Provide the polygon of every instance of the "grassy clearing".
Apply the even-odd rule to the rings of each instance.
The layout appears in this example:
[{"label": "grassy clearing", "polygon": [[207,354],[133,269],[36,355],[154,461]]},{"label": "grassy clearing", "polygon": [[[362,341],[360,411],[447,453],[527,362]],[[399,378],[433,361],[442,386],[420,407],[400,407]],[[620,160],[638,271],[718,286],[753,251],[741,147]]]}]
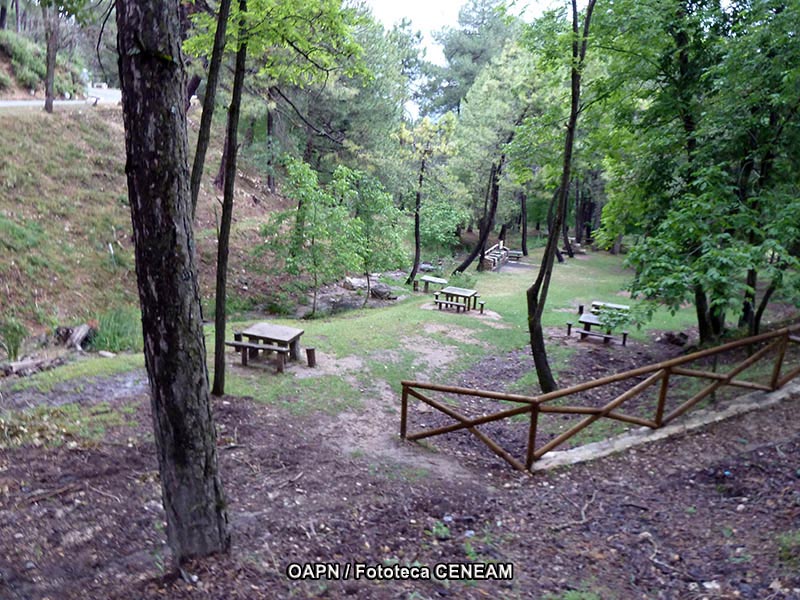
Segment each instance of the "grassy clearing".
[{"label": "grassy clearing", "polygon": [[[354,369],[343,374],[319,376],[306,379],[286,375],[276,376],[270,364],[263,369],[228,369],[226,390],[230,395],[251,397],[262,402],[282,405],[297,413],[320,411],[333,413],[364,408],[383,385],[398,393],[400,380],[411,378],[450,384],[454,376],[484,357],[527,347],[528,339],[525,291],[535,274],[534,270],[510,269],[500,273],[470,273],[469,283],[479,290],[488,309],[502,315],[500,320],[479,317],[475,314],[456,314],[447,311],[425,310],[421,306],[431,301],[431,295],[412,294],[390,307],[354,311],[332,317],[304,321],[270,318],[275,322],[305,329],[302,345],[315,347],[331,361],[354,360]],[[614,301],[629,276],[617,257],[595,254],[556,267],[545,319],[546,326],[560,327],[575,314],[578,304],[587,304],[594,299]],[[124,354],[112,359],[81,360],[16,383],[13,389],[19,390],[34,387],[42,392],[50,390],[57,384],[86,377],[114,375],[143,365],[142,354]],[[139,343],[136,311],[122,309],[105,313],[101,321],[110,339],[104,342],[107,346],[121,347]],[[550,350],[550,360],[556,371],[568,365],[571,351],[554,345]],[[690,314],[662,315],[658,326],[679,328],[692,323]],[[538,389],[535,372],[524,375],[513,387],[518,392],[534,394]],[[253,321],[230,322],[226,332],[227,339]],[[213,328],[206,328],[206,343],[209,353],[209,365],[213,364]],[[585,281],[593,282],[588,292]]]}]

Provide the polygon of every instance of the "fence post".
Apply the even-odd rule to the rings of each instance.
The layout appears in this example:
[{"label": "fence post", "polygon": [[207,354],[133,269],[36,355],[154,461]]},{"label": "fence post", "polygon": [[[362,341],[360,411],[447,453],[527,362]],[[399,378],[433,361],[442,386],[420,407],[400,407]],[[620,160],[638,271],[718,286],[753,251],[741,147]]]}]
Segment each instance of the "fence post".
[{"label": "fence post", "polygon": [[402,389],[401,412],[401,425],[400,434],[402,439],[406,439],[407,425],[407,416],[408,394],[408,389],[406,383],[402,383]]},{"label": "fence post", "polygon": [[778,387],[779,380],[786,349],[788,344],[789,333],[788,328],[782,338],[778,351],[771,379],[770,385],[773,391],[777,389]]},{"label": "fence post", "polygon": [[667,367],[663,372],[656,413],[654,421],[655,421],[657,427],[661,427],[663,423],[663,418],[667,396],[669,382],[671,371],[671,367]]},{"label": "fence post", "polygon": [[538,420],[540,411],[538,403],[532,407],[531,413],[526,460],[526,469],[530,470],[535,459],[535,447],[538,424]]}]

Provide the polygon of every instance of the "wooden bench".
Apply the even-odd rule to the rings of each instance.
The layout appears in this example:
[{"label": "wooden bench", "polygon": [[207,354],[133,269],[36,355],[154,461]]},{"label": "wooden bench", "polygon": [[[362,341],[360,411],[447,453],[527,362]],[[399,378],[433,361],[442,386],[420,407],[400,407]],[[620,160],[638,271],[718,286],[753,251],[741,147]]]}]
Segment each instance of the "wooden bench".
[{"label": "wooden bench", "polygon": [[[580,334],[580,339],[585,339],[586,336],[603,337],[603,342],[607,344],[611,340],[616,338],[615,336],[609,333],[604,334],[599,332],[583,329],[576,329],[575,331]],[[622,338],[621,342],[622,346],[626,346],[627,337],[629,332],[624,330],[622,333]],[[573,324],[572,322],[567,322],[567,336],[571,335]]]},{"label": "wooden bench", "polygon": [[452,306],[456,308],[456,312],[458,312],[462,309],[466,310],[464,303],[444,300],[435,299],[434,302],[438,307],[440,311],[443,306]]},{"label": "wooden bench", "polygon": [[580,334],[580,339],[584,339],[588,336],[592,336],[600,338],[603,338],[603,343],[608,344],[610,340],[614,339],[615,336],[598,332],[582,329],[576,329],[576,332]]},{"label": "wooden bench", "polygon": [[485,301],[482,300],[478,302],[480,309],[480,314],[484,314],[484,311]]},{"label": "wooden bench", "polygon": [[512,261],[520,261],[523,255],[522,251],[514,250],[509,250],[508,253],[508,259]]},{"label": "wooden bench", "polygon": [[630,310],[630,306],[618,304],[604,302],[598,301],[592,301],[591,306],[591,311],[595,313],[604,311],[602,310],[617,311],[628,313]]},{"label": "wooden bench", "polygon": [[249,358],[257,356],[258,351],[272,352],[276,352],[277,356],[276,366],[279,373],[284,371],[284,365],[286,358],[290,352],[290,348],[281,346],[238,341],[232,342],[225,342],[225,345],[234,347],[237,352],[241,352],[242,360],[242,366],[247,366]]}]

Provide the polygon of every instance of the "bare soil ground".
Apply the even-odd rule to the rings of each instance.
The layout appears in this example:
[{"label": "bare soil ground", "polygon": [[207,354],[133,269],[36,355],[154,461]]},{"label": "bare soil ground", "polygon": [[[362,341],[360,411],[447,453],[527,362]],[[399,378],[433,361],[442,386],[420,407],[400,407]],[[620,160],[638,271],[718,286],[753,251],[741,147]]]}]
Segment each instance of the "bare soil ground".
[{"label": "bare soil ground", "polygon": [[[228,397],[215,401],[221,467],[228,497],[233,542],[230,555],[191,562],[181,576],[170,568],[144,374],[134,373],[39,393],[2,391],[0,408],[79,402],[89,406],[131,407],[127,423],[108,427],[99,442],[65,438],[60,445],[5,447],[0,452],[0,599],[281,598],[561,598],[568,590],[591,590],[600,598],[715,598],[800,599],[800,433],[797,398],[681,437],[642,446],[630,452],[532,477],[517,474],[462,432],[427,446],[401,442],[397,435],[399,398],[388,384],[378,387],[369,410],[359,414],[299,416],[243,398]],[[587,342],[572,364],[576,380],[624,369],[628,363],[674,355],[674,347],[655,344],[625,351]],[[423,579],[371,578],[350,572],[348,578],[291,579],[286,572],[291,564],[329,564],[344,570],[347,564],[420,566]],[[501,389],[531,367],[525,354],[514,353],[463,373],[458,383]],[[513,564],[513,579],[437,577],[436,564]]]}]

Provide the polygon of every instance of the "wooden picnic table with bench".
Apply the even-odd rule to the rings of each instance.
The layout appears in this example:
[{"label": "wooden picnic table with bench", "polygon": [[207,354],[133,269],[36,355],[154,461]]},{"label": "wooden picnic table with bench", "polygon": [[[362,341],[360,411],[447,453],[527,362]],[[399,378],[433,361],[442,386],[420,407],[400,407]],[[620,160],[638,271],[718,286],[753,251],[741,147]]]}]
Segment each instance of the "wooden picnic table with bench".
[{"label": "wooden picnic table with bench", "polygon": [[[477,302],[480,296],[476,290],[452,286],[448,286],[433,295],[435,296],[434,302],[441,311],[441,307],[454,307],[458,313],[461,310],[466,311],[477,308],[480,303],[480,311],[483,315],[484,305],[484,301]],[[444,300],[440,300],[440,295],[444,295]]]},{"label": "wooden picnic table with bench", "polygon": [[[580,305],[578,310],[579,314],[578,322],[583,325],[584,329],[575,329],[582,340],[589,336],[602,338],[604,344],[608,344],[612,340],[617,338],[611,332],[611,328],[606,325],[599,314],[604,311],[626,313],[630,310],[630,306],[602,302],[598,301],[592,301],[590,312],[585,312],[583,305]],[[627,341],[628,331],[622,331],[622,336],[621,342],[624,347]],[[567,321],[567,336],[571,335],[573,323]],[[593,326],[601,327],[605,327],[605,333],[591,330]]]},{"label": "wooden picnic table with bench", "polygon": [[[277,361],[277,371],[282,373],[286,357],[290,360],[298,360],[300,347],[299,340],[305,330],[263,322],[253,325],[240,332],[234,332],[234,341],[225,343],[229,346],[234,347],[236,351],[241,353],[243,366],[247,366],[249,358],[257,358],[260,351],[266,354],[276,353]],[[248,341],[243,341],[244,337]]]}]

